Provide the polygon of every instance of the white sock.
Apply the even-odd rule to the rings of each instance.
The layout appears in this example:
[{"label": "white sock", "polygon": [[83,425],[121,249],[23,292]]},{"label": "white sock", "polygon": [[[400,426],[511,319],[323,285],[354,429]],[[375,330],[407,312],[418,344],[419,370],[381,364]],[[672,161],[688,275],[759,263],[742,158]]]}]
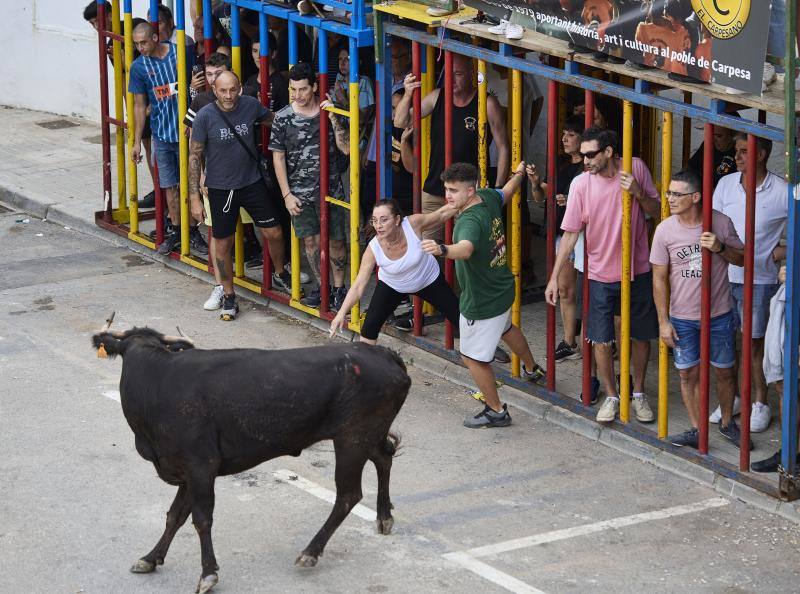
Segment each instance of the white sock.
[{"label": "white sock", "polygon": [[644,398],[644,394],[640,392],[633,392],[633,398],[637,398],[640,399]]}]

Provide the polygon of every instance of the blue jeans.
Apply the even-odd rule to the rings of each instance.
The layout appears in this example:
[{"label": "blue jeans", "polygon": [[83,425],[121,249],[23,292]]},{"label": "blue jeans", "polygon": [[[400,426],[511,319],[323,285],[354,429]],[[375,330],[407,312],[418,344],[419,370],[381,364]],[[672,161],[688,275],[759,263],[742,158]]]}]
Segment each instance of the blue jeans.
[{"label": "blue jeans", "polygon": [[161,188],[169,188],[179,185],[179,143],[173,143],[161,141],[153,137],[152,142],[154,164],[158,167],[159,184]]},{"label": "blue jeans", "polygon": [[[711,365],[717,368],[730,368],[734,366],[736,349],[735,348],[735,336],[736,328],[733,310],[728,313],[712,318],[710,324],[710,359]],[[678,337],[674,351],[674,363],[676,368],[680,370],[690,369],[700,363],[700,320],[687,320],[671,317],[669,318]]]},{"label": "blue jeans", "polygon": [[[765,285],[753,284],[752,337],[758,339],[765,337],[769,317],[771,300],[779,288],[780,284]],[[737,330],[742,328],[744,298],[743,289],[743,284],[730,282],[734,308],[734,313]]]},{"label": "blue jeans", "polygon": [[[784,60],[786,53],[786,45],[785,41],[786,25],[786,0],[772,0],[772,7],[770,19],[770,25],[767,46],[767,54]],[[785,70],[781,67],[776,65],[776,71],[781,73]]]}]

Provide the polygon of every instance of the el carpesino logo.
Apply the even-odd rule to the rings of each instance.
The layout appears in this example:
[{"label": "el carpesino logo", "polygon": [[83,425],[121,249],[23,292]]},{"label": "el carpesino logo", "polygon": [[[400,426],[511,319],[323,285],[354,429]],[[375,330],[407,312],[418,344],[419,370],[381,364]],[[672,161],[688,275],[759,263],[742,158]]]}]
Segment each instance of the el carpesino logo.
[{"label": "el carpesino logo", "polygon": [[695,12],[713,37],[720,39],[730,39],[738,35],[744,28],[749,17],[751,0],[692,0],[692,6]]}]

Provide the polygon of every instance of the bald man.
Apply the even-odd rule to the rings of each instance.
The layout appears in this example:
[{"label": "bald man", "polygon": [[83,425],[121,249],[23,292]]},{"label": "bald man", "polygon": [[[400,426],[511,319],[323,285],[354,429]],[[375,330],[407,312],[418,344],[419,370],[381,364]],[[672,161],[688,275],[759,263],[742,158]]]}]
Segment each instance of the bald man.
[{"label": "bald man", "polygon": [[206,163],[205,185],[207,189],[213,229],[215,267],[219,277],[223,294],[220,318],[226,321],[234,320],[239,309],[235,298],[231,252],[239,209],[244,207],[268,245],[274,271],[272,277],[273,287],[288,292],[291,286],[290,274],[284,267],[284,249],[278,200],[273,196],[269,195],[258,168],[255,138],[256,122],[270,123],[274,115],[255,98],[241,95],[241,84],[237,76],[228,70],[217,74],[212,87],[215,101],[200,109],[193,122],[189,151],[189,191],[191,214],[198,221],[204,220],[204,209],[200,194],[201,160],[204,155]]},{"label": "bald man", "polygon": [[[478,166],[478,92],[473,82],[474,70],[472,59],[456,53],[453,57],[453,90],[452,163],[461,162]],[[422,98],[421,109],[422,119],[431,115],[431,143],[428,176],[423,185],[422,213],[434,212],[444,204],[444,187],[440,177],[445,168],[445,106],[444,93],[437,88]],[[496,180],[489,180],[498,188],[503,186],[510,172],[510,151],[504,111],[496,99],[490,95],[487,104],[487,117],[491,133],[488,144],[494,139],[498,150],[497,171]],[[394,125],[402,129],[412,125],[412,107],[413,91],[422,85],[410,72],[403,80],[405,92],[395,110]],[[424,232],[425,238],[444,241],[443,227]]]},{"label": "bald man", "polygon": [[[149,99],[153,151],[159,175],[159,184],[166,194],[169,219],[164,240],[158,250],[162,255],[170,252],[180,243],[180,211],[178,190],[179,178],[179,144],[177,52],[174,43],[159,41],[158,33],[151,24],[144,22],[135,27],[132,35],[135,48],[141,54],[132,64],[130,70],[129,91],[134,94],[135,131],[131,158],[136,164],[141,161],[141,145]],[[205,241],[196,228],[192,228],[190,235],[191,249],[203,256],[209,252]],[[187,56],[187,62],[191,62],[191,56]],[[192,65],[188,63],[186,68],[190,70]]]}]

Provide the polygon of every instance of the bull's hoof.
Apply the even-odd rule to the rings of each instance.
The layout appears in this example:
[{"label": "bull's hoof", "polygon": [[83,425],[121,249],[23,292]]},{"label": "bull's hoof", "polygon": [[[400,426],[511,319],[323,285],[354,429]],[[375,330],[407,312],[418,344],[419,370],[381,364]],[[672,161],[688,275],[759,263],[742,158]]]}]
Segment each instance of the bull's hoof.
[{"label": "bull's hoof", "polygon": [[196,594],[203,594],[210,591],[218,582],[218,576],[216,572],[200,578],[196,591]]},{"label": "bull's hoof", "polygon": [[156,563],[142,559],[138,559],[133,565],[130,569],[130,572],[135,573],[150,573],[154,571],[156,567]]},{"label": "bull's hoof", "polygon": [[393,517],[389,516],[388,518],[376,520],[376,525],[378,533],[384,535],[388,535],[391,533],[394,523]]},{"label": "bull's hoof", "polygon": [[317,566],[318,559],[316,556],[312,556],[305,553],[301,553],[301,555],[296,559],[295,564],[296,566],[309,568]]}]

